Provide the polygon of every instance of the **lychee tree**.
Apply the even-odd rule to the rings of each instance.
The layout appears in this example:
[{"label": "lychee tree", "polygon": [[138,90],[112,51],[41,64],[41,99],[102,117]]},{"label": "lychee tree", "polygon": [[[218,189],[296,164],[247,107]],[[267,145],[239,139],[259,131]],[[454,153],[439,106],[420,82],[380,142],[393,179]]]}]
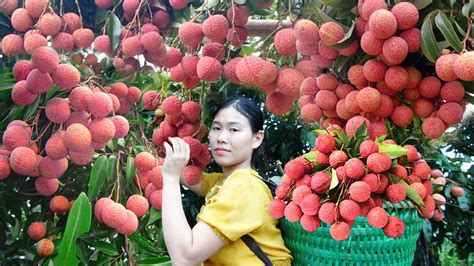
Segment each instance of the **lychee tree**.
[{"label": "lychee tree", "polygon": [[[191,160],[184,173],[184,182],[192,185],[200,180],[202,171],[215,171],[219,168],[212,162],[206,143],[206,131],[215,107],[229,97],[243,95],[260,101],[267,117],[265,151],[255,165],[263,177],[279,181],[295,161],[308,160],[320,167],[334,160],[366,164],[372,175],[384,172],[391,181],[403,179],[403,170],[433,184],[433,199],[446,204],[431,213],[420,207],[421,215],[434,218],[425,225],[419,244],[417,260],[424,263],[427,255],[435,263],[445,238],[457,245],[459,258],[465,260],[473,248],[470,237],[472,176],[463,164],[471,157],[471,118],[460,121],[472,100],[474,64],[472,34],[473,1],[412,1],[406,2],[374,0],[356,1],[214,0],[210,1],[170,0],[97,0],[93,1],[5,0],[0,7],[2,50],[0,133],[0,195],[2,199],[0,257],[4,262],[73,264],[78,263],[169,263],[161,231],[161,167],[164,155],[163,144],[169,136],[181,136],[191,147]],[[379,145],[393,145],[390,155],[355,162],[354,157],[363,156],[361,141],[370,141]],[[366,185],[373,176],[366,180],[344,183],[355,199],[341,205],[355,205],[366,199]],[[203,200],[183,188],[186,213],[191,225]],[[304,195],[310,194],[310,212],[315,210],[315,189],[298,188],[290,213],[297,212]],[[399,167],[389,167],[388,160],[401,157],[402,145],[413,153],[420,152],[424,161],[417,162],[398,159]],[[337,128],[338,145],[321,146],[322,139]],[[414,194],[424,189],[413,181],[410,200],[417,204]],[[312,215],[300,223],[314,226],[317,222]],[[372,161],[387,161],[383,169],[378,169]],[[388,201],[398,201],[393,192],[386,192]],[[386,183],[391,191],[403,189],[399,185]],[[384,229],[392,237],[399,236],[390,229]],[[329,178],[321,171],[317,180]],[[335,234],[340,241],[348,235]],[[429,168],[438,170],[424,175]],[[296,222],[301,217],[289,217]]]}]

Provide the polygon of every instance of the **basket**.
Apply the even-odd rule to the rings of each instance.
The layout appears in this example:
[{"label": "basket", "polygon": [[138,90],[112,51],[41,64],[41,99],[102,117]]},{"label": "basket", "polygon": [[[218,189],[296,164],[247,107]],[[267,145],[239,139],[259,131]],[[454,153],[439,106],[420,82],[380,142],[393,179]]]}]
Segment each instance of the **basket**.
[{"label": "basket", "polygon": [[330,236],[329,229],[329,225],[322,222],[320,227],[316,231],[310,232],[305,231],[298,222],[293,223],[281,218],[279,225],[286,245],[291,251],[293,258],[293,265],[407,265],[411,265],[416,249],[416,243],[424,221],[418,216],[417,210],[410,202],[402,202],[402,204],[396,204],[384,203],[384,207],[387,211],[389,215],[395,215],[404,221],[405,227],[404,234],[398,238],[388,238],[381,229],[374,228],[368,224],[366,217],[358,217],[355,222],[349,238],[344,241],[336,241]]}]

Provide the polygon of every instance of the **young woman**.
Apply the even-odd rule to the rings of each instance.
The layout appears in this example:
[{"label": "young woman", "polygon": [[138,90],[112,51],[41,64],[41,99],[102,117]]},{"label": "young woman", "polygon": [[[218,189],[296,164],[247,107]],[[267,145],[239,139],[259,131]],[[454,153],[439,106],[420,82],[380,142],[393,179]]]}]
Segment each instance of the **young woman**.
[{"label": "young woman", "polygon": [[182,177],[182,173],[189,160],[190,148],[181,138],[169,138],[171,145],[165,143],[166,157],[162,170],[164,186],[163,191],[162,211],[163,227],[165,242],[174,265],[244,265],[264,265],[261,261],[240,238],[245,235],[251,236],[274,265],[290,265],[292,258],[289,251],[285,246],[280,231],[276,226],[277,222],[268,213],[267,208],[273,196],[265,183],[259,179],[258,173],[251,168],[252,157],[261,145],[264,138],[263,123],[263,114],[256,103],[246,98],[238,98],[228,101],[220,106],[214,117],[209,134],[209,141],[212,155],[217,163],[222,169],[222,173],[204,174],[200,184],[187,187],[205,198],[205,203],[197,218],[198,223],[192,228],[187,223],[181,201],[180,182],[186,185]]}]

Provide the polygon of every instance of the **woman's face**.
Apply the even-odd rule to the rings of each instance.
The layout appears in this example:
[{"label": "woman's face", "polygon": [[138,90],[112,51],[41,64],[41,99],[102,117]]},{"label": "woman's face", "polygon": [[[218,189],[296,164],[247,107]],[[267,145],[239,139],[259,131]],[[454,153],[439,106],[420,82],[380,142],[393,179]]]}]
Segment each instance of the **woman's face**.
[{"label": "woman's face", "polygon": [[242,168],[246,168],[250,167],[252,154],[253,150],[259,147],[263,140],[263,131],[253,134],[249,120],[231,106],[219,110],[214,119],[209,134],[209,140],[212,154],[217,163],[221,166],[224,172]]}]

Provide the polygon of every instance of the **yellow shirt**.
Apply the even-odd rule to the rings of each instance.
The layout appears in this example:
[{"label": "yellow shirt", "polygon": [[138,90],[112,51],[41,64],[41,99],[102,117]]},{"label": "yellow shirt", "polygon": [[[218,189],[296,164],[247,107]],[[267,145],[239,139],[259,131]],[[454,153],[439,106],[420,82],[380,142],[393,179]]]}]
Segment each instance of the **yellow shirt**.
[{"label": "yellow shirt", "polygon": [[224,241],[225,245],[211,257],[202,264],[205,265],[264,265],[262,261],[247,247],[240,237],[247,234],[253,238],[264,252],[275,265],[291,265],[292,257],[289,250],[285,247],[281,233],[277,226],[277,221],[268,214],[268,206],[272,199],[272,195],[266,184],[258,178],[258,173],[252,169],[237,169],[224,180],[221,173],[204,174],[201,186],[201,196],[205,196],[205,203],[197,217],[197,221],[202,221],[209,225],[218,236]]}]

